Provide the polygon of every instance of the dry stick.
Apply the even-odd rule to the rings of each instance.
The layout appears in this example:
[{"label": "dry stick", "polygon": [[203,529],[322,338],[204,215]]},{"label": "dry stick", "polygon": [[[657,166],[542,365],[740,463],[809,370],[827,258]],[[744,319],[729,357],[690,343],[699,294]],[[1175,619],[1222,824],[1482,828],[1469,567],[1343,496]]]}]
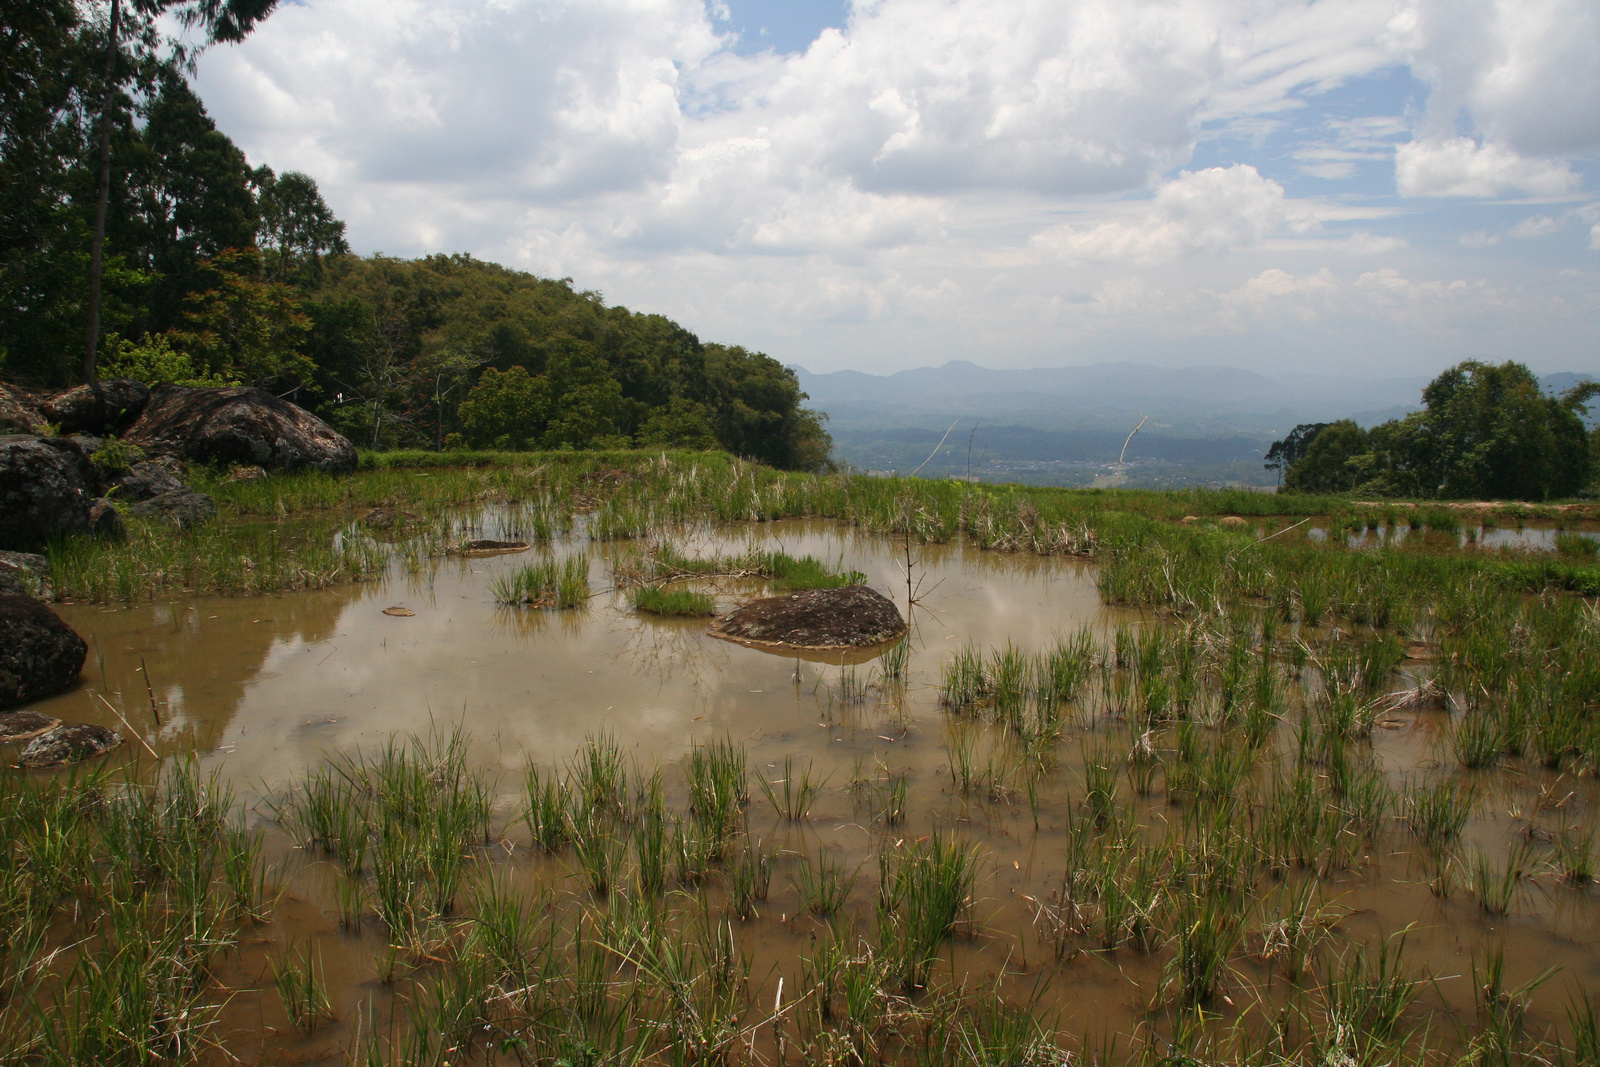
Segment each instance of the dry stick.
[{"label": "dry stick", "polygon": [[160,757],[138,731],[134,729],[115,707],[108,702],[100,693],[93,694],[108,708],[152,756],[159,761]]},{"label": "dry stick", "polygon": [[927,459],[906,477],[914,477],[932,460],[944,443],[959,421],[959,419],[952,423]]},{"label": "dry stick", "polygon": [[144,656],[142,653],[140,657],[141,665],[141,671],[147,691],[150,707],[155,724],[159,728],[163,726],[157,703],[153,690]]}]

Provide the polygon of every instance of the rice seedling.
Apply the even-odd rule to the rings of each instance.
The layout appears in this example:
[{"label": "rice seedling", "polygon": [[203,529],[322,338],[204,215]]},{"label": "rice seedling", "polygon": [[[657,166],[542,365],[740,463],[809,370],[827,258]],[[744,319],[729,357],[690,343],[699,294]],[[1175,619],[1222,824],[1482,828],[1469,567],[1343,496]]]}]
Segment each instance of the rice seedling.
[{"label": "rice seedling", "polygon": [[790,879],[799,897],[801,907],[820,918],[831,918],[840,912],[848,900],[860,873],[859,868],[846,871],[841,858],[828,852],[822,852],[814,863],[809,857],[800,856]]},{"label": "rice seedling", "polygon": [[290,945],[281,959],[273,961],[272,967],[275,985],[286,1014],[292,1026],[306,1034],[312,1033],[323,1023],[333,1018],[333,1008],[328,993],[320,956],[312,954],[309,948],[299,953]]},{"label": "rice seedling", "polygon": [[1563,1049],[1560,1061],[1564,1066],[1569,1063],[1574,1065],[1600,1062],[1600,1015],[1587,990],[1580,990],[1569,999],[1566,1011],[1569,1031],[1571,1035],[1570,1061],[1568,1057],[1570,1050]]},{"label": "rice seedling", "polygon": [[569,770],[569,780],[574,790],[574,810],[606,818],[625,819],[628,813],[629,794],[627,765],[621,749],[612,735],[603,731],[597,735],[587,736],[583,747],[575,758]]},{"label": "rice seedling", "polygon": [[1449,779],[1439,781],[1432,786],[1408,785],[1403,795],[1404,813],[1413,834],[1426,845],[1436,850],[1447,847],[1459,837],[1470,815],[1474,802],[1472,789]]},{"label": "rice seedling", "polygon": [[883,681],[891,685],[903,685],[906,680],[910,656],[910,638],[905,637],[895,643],[878,658],[879,671]]},{"label": "rice seedling", "polygon": [[340,925],[350,931],[360,931],[362,917],[367,907],[367,895],[365,883],[360,877],[341,871],[336,877],[336,902]]},{"label": "rice seedling", "polygon": [[569,835],[568,813],[571,806],[570,792],[566,783],[552,774],[545,774],[530,762],[525,771],[526,801],[523,816],[535,846],[546,851],[556,851],[567,842]]},{"label": "rice seedling", "polygon": [[909,777],[904,773],[886,773],[879,781],[877,793],[876,817],[887,827],[897,826],[904,822],[906,814],[906,805],[909,788]]},{"label": "rice seedling", "polygon": [[1243,923],[1235,902],[1220,894],[1206,892],[1199,899],[1186,895],[1180,898],[1174,922],[1174,955],[1168,967],[1169,982],[1175,986],[1179,999],[1188,1004],[1202,1004],[1212,999],[1223,987],[1227,979],[1229,959],[1242,941]]},{"label": "rice seedling", "polygon": [[716,612],[713,596],[704,592],[653,585],[646,585],[630,590],[628,596],[630,605],[634,610],[649,614],[671,617],[710,617]]},{"label": "rice seedling", "polygon": [[1342,959],[1329,965],[1324,981],[1324,994],[1331,1028],[1353,1040],[1358,1053],[1374,1047],[1380,1048],[1396,1040],[1406,1011],[1417,998],[1422,983],[1405,975],[1403,968],[1405,937],[1401,934],[1379,942],[1375,955],[1365,946],[1354,946],[1347,950]]},{"label": "rice seedling", "polygon": [[637,865],[637,879],[640,893],[648,897],[661,893],[666,885],[672,856],[665,812],[646,808],[635,823],[633,829],[633,842]]},{"label": "rice seedling", "polygon": [[606,897],[617,882],[627,850],[627,841],[618,830],[616,825],[592,808],[572,817],[570,831],[573,850],[589,888],[598,897]]},{"label": "rice seedling", "polygon": [[692,819],[687,821],[675,819],[671,846],[677,880],[686,885],[696,884],[702,880],[720,854],[718,842],[703,831],[699,822]]},{"label": "rice seedling", "polygon": [[1558,972],[1554,967],[1546,968],[1519,986],[1507,989],[1505,982],[1504,947],[1499,947],[1480,961],[1475,957],[1471,970],[1479,1027],[1468,1044],[1468,1054],[1477,1062],[1508,1064],[1523,1062],[1521,1052],[1526,1040],[1525,1021],[1533,993]]},{"label": "rice seedling", "polygon": [[1588,828],[1567,827],[1553,838],[1554,863],[1562,878],[1574,885],[1584,885],[1594,880],[1596,876],[1595,844],[1596,828],[1592,823]]},{"label": "rice seedling", "polygon": [[989,691],[982,657],[975,647],[967,645],[957,652],[943,667],[943,678],[940,689],[942,703],[949,708],[969,708],[975,706]]},{"label": "rice seedling", "polygon": [[1038,1020],[1028,1008],[1003,1002],[996,998],[985,1001],[974,1010],[961,1015],[955,1024],[949,1051],[954,1054],[945,1062],[958,1062],[976,1067],[1048,1067],[1069,1062],[1073,1059],[1056,1044],[1055,1035]]},{"label": "rice seedling", "polygon": [[741,920],[748,920],[756,914],[756,905],[767,900],[772,872],[771,856],[758,838],[752,845],[747,843],[740,855],[728,868],[726,874],[730,906]]},{"label": "rice seedling", "polygon": [[1511,910],[1519,894],[1531,860],[1531,847],[1529,842],[1521,841],[1513,846],[1503,866],[1495,864],[1482,849],[1474,850],[1469,862],[1470,877],[1473,891],[1482,909],[1490,915],[1505,915]]},{"label": "rice seedling", "polygon": [[1108,751],[1091,752],[1086,750],[1083,759],[1086,792],[1084,802],[1085,809],[1096,824],[1102,827],[1109,825],[1115,812],[1118,792],[1119,761]]},{"label": "rice seedling", "polygon": [[1498,717],[1484,709],[1475,709],[1453,719],[1448,733],[1449,743],[1458,763],[1466,769],[1480,769],[1494,765],[1506,747],[1504,724]]},{"label": "rice seedling", "polygon": [[1317,880],[1308,878],[1295,883],[1285,882],[1278,892],[1277,917],[1263,924],[1261,931],[1262,959],[1281,961],[1285,976],[1292,982],[1298,982],[1306,971],[1315,947],[1326,937],[1334,920],[1328,913],[1328,908],[1319,901],[1319,885]]},{"label": "rice seedling", "polygon": [[777,815],[790,822],[799,822],[806,819],[812,805],[826,784],[827,779],[819,782],[812,780],[812,762],[808,760],[804,770],[799,770],[793,756],[786,756],[779,781],[768,781],[765,775],[758,776],[758,783]]}]

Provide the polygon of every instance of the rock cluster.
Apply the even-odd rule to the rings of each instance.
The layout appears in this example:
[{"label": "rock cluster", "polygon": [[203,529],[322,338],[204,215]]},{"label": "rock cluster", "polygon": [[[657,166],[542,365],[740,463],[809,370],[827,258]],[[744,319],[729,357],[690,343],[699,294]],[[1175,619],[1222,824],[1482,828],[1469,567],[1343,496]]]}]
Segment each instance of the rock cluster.
[{"label": "rock cluster", "polygon": [[[354,469],[356,455],[350,443],[315,415],[261,390],[249,388],[201,389],[164,385],[151,389],[132,379],[112,379],[39,398],[0,383],[0,550],[39,551],[53,538],[88,535],[117,540],[125,534],[120,507],[135,516],[163,519],[182,529],[208,521],[215,513],[214,501],[183,484],[185,460],[234,467],[234,481],[266,477],[266,468],[344,473]],[[110,470],[91,458],[107,443],[102,435],[121,433],[121,445],[137,448]],[[42,436],[51,423],[73,436]],[[12,587],[0,575],[0,592]]]}]

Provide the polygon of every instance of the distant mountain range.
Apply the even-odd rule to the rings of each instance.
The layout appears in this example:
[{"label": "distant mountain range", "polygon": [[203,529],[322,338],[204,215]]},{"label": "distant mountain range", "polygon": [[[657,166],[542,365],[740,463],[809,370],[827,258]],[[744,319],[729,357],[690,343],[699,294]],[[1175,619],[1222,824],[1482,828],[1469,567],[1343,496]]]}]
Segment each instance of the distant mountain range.
[{"label": "distant mountain range", "polygon": [[[925,461],[952,423],[956,426],[922,473],[972,475],[986,479],[1074,485],[1100,483],[1166,485],[1235,483],[1271,485],[1275,478],[1260,466],[1267,447],[1299,423],[1351,418],[1367,426],[1417,410],[1428,376],[1368,380],[1287,372],[1271,376],[1231,367],[1166,368],[1128,362],[1025,370],[994,370],[961,360],[942,365],[877,375],[851,370],[817,374],[793,366],[811,407],[827,413],[838,455],[856,467],[907,472]],[[1589,376],[1568,372],[1541,379],[1555,393]],[[1128,469],[1113,469],[1128,433],[1143,419],[1148,420],[1128,447]]]}]

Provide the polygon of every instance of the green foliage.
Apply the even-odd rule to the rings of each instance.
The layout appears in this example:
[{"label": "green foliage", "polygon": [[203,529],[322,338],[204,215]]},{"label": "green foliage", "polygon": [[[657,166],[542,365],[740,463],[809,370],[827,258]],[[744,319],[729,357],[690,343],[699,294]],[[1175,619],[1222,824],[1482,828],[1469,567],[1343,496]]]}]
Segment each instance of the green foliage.
[{"label": "green foliage", "polygon": [[100,447],[91,454],[90,459],[100,471],[108,475],[124,474],[133,464],[145,459],[145,452],[136,445],[126,444],[113,436],[105,438]]},{"label": "green foliage", "polygon": [[1347,492],[1363,480],[1359,457],[1369,451],[1370,443],[1367,433],[1351,420],[1341,420],[1325,426],[1311,439],[1303,455],[1287,468],[1283,488],[1298,492],[1331,493]]},{"label": "green foliage", "polygon": [[[1582,384],[1561,398],[1544,395],[1533,373],[1521,363],[1490,364],[1468,360],[1442,373],[1423,390],[1424,410],[1365,431],[1348,420],[1331,424],[1317,432],[1302,456],[1289,465],[1284,482],[1286,488],[1312,492],[1346,492],[1422,497],[1542,500],[1575,496],[1589,484],[1593,444],[1580,418],[1593,391]],[[1286,455],[1290,441],[1276,442],[1270,455]]]},{"label": "green foliage", "polygon": [[109,338],[100,364],[103,377],[131,377],[152,386],[169,383],[183,386],[206,387],[237,385],[238,381],[219,375],[208,374],[197,370],[189,354],[173,348],[168,334],[146,334],[139,343],[114,336]]}]

